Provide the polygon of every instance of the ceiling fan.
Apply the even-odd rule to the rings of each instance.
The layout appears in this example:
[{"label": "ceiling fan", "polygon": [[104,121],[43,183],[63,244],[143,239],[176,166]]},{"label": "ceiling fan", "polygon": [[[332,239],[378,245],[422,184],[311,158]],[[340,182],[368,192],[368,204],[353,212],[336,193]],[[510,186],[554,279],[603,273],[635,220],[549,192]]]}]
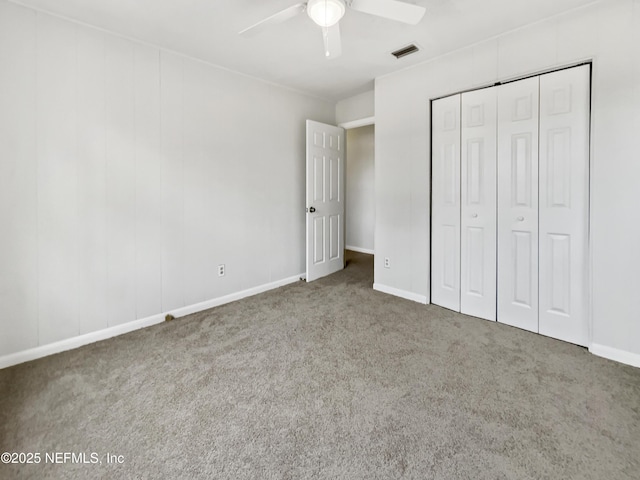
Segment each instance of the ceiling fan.
[{"label": "ceiling fan", "polygon": [[357,11],[413,25],[417,24],[422,18],[426,11],[424,7],[395,0],[309,0],[291,6],[274,14],[239,32],[240,35],[248,36],[259,32],[269,25],[283,22],[305,11],[312,20],[322,28],[325,54],[326,58],[335,58],[341,55],[341,46],[339,22],[344,15],[347,7]]}]

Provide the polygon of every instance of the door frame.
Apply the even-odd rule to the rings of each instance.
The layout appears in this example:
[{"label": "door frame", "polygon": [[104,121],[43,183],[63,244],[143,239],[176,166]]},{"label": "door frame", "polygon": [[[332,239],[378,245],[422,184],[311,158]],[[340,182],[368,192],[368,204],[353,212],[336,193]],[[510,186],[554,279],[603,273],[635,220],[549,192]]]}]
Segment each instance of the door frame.
[{"label": "door frame", "polygon": [[[370,116],[359,119],[338,123],[337,126],[342,127],[345,131],[345,186],[345,223],[344,227],[345,239],[345,250],[346,248],[346,240],[347,230],[346,221],[347,217],[346,212],[347,207],[346,203],[347,195],[347,175],[346,171],[347,169],[348,155],[347,132],[349,130],[372,125],[375,127],[375,116]],[[373,255],[375,265],[375,202],[374,205],[374,229],[373,250],[371,253],[365,252],[360,252]],[[374,166],[375,164],[375,131],[374,129]],[[374,169],[374,194],[375,192],[375,167]]]},{"label": "door frame", "polygon": [[587,276],[587,289],[586,294],[587,302],[586,309],[588,336],[587,343],[590,348],[593,338],[593,307],[592,303],[593,279],[592,271],[593,261],[591,243],[592,208],[592,186],[593,137],[592,133],[593,125],[592,105],[593,101],[593,80],[594,58],[564,65],[560,67],[554,67],[523,75],[509,78],[501,81],[472,88],[452,92],[435,97],[429,99],[429,210],[429,270],[428,274],[429,282],[429,304],[431,304],[432,288],[431,278],[433,261],[433,184],[433,157],[432,153],[433,145],[433,102],[450,96],[489,88],[551,73],[586,65],[589,65],[589,125],[588,132],[589,138],[588,159],[587,163],[589,168],[587,181],[588,191],[587,207],[588,211],[587,220],[587,236],[586,240],[587,260],[586,272]]}]

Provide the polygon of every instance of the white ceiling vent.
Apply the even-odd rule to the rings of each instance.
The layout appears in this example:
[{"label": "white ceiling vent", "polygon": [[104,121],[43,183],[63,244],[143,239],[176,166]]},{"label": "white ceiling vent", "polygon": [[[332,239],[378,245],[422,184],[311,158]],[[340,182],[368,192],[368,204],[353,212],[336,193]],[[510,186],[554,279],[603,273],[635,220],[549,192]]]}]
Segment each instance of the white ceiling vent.
[{"label": "white ceiling vent", "polygon": [[398,59],[417,52],[420,50],[418,46],[414,44],[411,44],[390,53]]}]

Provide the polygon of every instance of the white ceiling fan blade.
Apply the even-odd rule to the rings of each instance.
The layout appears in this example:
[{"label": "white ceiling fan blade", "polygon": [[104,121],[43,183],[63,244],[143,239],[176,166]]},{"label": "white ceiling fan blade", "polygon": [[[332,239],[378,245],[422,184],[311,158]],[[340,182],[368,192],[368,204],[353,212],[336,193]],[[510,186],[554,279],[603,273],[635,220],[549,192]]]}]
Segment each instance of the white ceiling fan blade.
[{"label": "white ceiling fan blade", "polygon": [[333,59],[339,57],[341,54],[341,38],[340,33],[339,22],[329,27],[323,27],[322,30],[324,44],[325,54],[326,59]]},{"label": "white ceiling fan blade", "polygon": [[382,17],[401,22],[414,25],[420,22],[426,11],[424,7],[395,0],[352,0],[349,6],[354,10],[377,16]]},{"label": "white ceiling fan blade", "polygon": [[306,2],[296,4],[268,17],[253,25],[246,28],[239,32],[239,34],[248,37],[257,34],[270,25],[280,23],[294,17],[305,10],[306,6]]}]

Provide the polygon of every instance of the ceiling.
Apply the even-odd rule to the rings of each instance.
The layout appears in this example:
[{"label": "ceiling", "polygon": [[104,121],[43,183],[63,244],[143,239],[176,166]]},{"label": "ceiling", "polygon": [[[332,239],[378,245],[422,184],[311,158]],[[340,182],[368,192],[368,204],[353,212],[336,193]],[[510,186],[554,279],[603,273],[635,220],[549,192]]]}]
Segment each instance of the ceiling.
[{"label": "ceiling", "polygon": [[[256,36],[249,38],[240,37],[236,32],[302,0],[22,0],[15,2],[83,22],[237,71],[334,101],[371,89],[375,78],[527,24],[594,2],[585,0],[403,0],[426,7],[427,13],[417,26],[406,25],[348,9],[340,24],[342,40],[342,56],[328,61],[324,56],[320,28],[304,14],[270,28]],[[420,52],[398,60],[389,53],[410,43],[416,43],[422,48]]]}]

